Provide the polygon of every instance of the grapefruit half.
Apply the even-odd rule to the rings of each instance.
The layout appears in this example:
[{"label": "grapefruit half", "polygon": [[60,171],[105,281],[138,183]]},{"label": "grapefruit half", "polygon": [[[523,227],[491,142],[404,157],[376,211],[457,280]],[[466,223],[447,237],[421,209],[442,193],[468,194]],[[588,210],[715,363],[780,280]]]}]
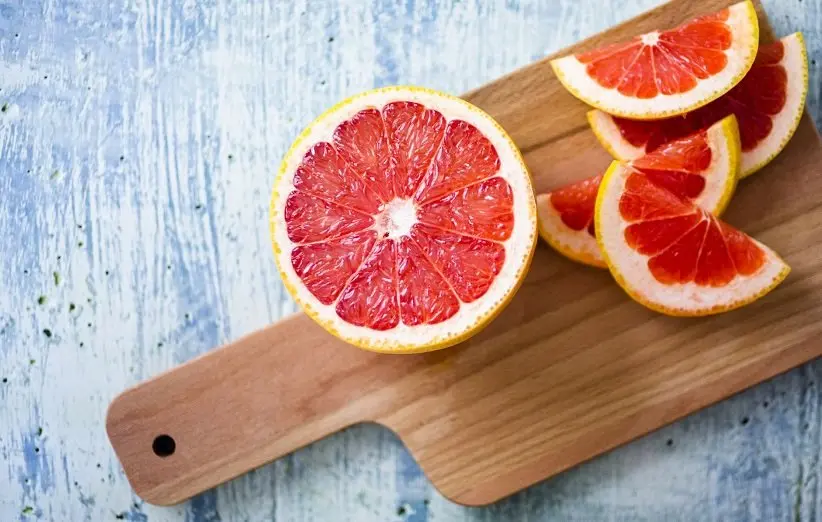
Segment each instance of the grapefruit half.
[{"label": "grapefruit half", "polygon": [[[629,163],[625,166],[645,176],[651,183],[669,190],[718,216],[724,211],[735,190],[739,163],[740,141],[735,117],[731,115],[707,129],[665,144],[652,152]],[[607,266],[596,240],[594,217],[595,205],[602,175],[597,175],[551,192],[537,195],[537,204],[540,235],[553,248],[573,260],[603,269]]]},{"label": "grapefruit half", "polygon": [[300,135],[287,154],[274,185],[270,214],[271,234],[275,257],[283,282],[304,311],[332,334],[354,345],[374,351],[400,353],[428,351],[452,345],[478,332],[508,303],[526,275],[536,241],[536,212],[530,177],[517,147],[492,117],[459,98],[417,87],[392,87],[365,92],[344,101],[324,113]]},{"label": "grapefruit half", "polygon": [[761,46],[754,65],[742,81],[727,94],[699,109],[681,116],[655,121],[640,121],[614,117],[598,110],[589,111],[588,118],[592,129],[604,147],[617,159],[625,161],[641,156],[666,142],[705,127],[730,114],[735,114],[739,123],[742,148],[742,160],[741,177],[745,177],[762,168],[784,149],[798,126],[802,116],[808,88],[808,65],[806,48],[801,33],[795,33],[771,44]]},{"label": "grapefruit half", "polygon": [[597,238],[606,263],[617,282],[635,300],[653,310],[674,316],[701,316],[719,313],[744,306],[767,294],[787,277],[790,268],[776,253],[761,243],[721,221],[715,216],[679,195],[653,183],[650,178],[615,160],[604,176],[596,202],[595,217]]},{"label": "grapefruit half", "polygon": [[712,14],[701,16],[670,30],[655,31],[638,36],[628,41],[553,60],[551,64],[561,83],[575,96],[587,103],[610,114],[637,119],[656,119],[688,112],[706,104],[727,92],[743,78],[753,63],[757,52],[759,33],[758,21],[753,4],[749,1],[744,1]]}]

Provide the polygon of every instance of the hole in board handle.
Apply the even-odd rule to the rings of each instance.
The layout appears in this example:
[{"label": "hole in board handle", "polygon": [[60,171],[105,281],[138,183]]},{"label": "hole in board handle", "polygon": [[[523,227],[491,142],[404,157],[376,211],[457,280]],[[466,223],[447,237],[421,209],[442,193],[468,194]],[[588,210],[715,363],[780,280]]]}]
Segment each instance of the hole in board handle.
[{"label": "hole in board handle", "polygon": [[153,452],[159,457],[164,458],[172,455],[176,449],[176,442],[172,437],[166,434],[162,434],[155,438],[152,445]]}]

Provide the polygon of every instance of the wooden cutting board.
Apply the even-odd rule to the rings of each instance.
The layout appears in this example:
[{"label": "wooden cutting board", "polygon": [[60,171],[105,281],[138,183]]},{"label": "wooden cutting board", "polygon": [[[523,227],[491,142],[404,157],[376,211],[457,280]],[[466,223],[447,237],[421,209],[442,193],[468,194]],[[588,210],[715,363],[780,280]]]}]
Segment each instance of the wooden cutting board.
[{"label": "wooden cutting board", "polygon": [[[475,339],[445,351],[413,356],[380,355],[362,351],[334,339],[304,315],[296,315],[124,392],[112,402],[107,419],[107,433],[136,493],[153,504],[174,504],[352,424],[373,421],[393,430],[408,447],[432,482],[445,496],[460,504],[479,505],[493,502],[822,354],[822,148],[812,121],[806,116],[791,144],[770,166],[742,184],[725,218],[780,252],[794,268],[788,280],[769,296],[742,310],[707,319],[678,319],[657,315],[635,304],[612,282],[608,273],[575,265],[540,245],[525,284],[503,314]],[[549,189],[601,172],[610,160],[586,126],[586,107],[566,93],[552,74],[547,58],[466,95],[467,99],[488,111],[508,130],[523,151],[539,190]],[[733,3],[729,0],[676,0],[575,46],[578,51],[661,27],[668,27]],[[763,16],[763,39],[773,38]]]}]

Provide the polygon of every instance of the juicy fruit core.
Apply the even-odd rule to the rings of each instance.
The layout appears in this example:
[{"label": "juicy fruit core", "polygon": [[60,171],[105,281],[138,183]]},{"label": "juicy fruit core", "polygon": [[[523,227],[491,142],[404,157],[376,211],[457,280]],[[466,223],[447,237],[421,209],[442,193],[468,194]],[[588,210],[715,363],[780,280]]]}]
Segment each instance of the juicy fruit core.
[{"label": "juicy fruit core", "polygon": [[732,282],[738,275],[749,276],[758,272],[766,262],[765,253],[757,244],[744,234],[723,223],[707,212],[675,194],[655,184],[644,175],[634,172],[628,175],[619,203],[619,212],[628,225],[624,231],[624,236],[628,245],[638,253],[648,257],[647,265],[651,274],[658,282],[669,285],[692,283],[706,287],[723,287]]},{"label": "juicy fruit core", "polygon": [[500,174],[500,160],[496,150],[486,136],[473,125],[460,119],[447,120],[440,112],[412,102],[392,102],[380,108],[365,108],[337,126],[330,140],[318,142],[308,150],[293,175],[293,189],[286,199],[284,215],[288,237],[294,244],[290,258],[295,274],[320,304],[332,307],[337,316],[350,324],[385,331],[403,324],[409,326],[440,323],[454,316],[465,303],[470,303],[485,295],[500,272],[505,260],[504,242],[511,237],[514,221],[512,188]]},{"label": "juicy fruit core", "polygon": [[641,42],[646,46],[651,46],[656,45],[659,40],[660,33],[658,31],[655,31],[645,34],[640,37]]},{"label": "juicy fruit core", "polygon": [[785,52],[784,44],[780,41],[760,47],[754,65],[738,85],[726,94],[706,106],[680,116],[657,121],[637,121],[614,117],[614,121],[624,139],[636,147],[644,147],[645,151],[651,151],[668,142],[710,125],[732,114],[737,118],[743,152],[751,151],[773,131],[773,119],[782,112],[787,102],[788,74],[782,62]]},{"label": "juicy fruit core", "polygon": [[410,235],[412,226],[417,223],[417,213],[416,206],[413,200],[409,199],[404,199],[396,198],[388,203],[380,206],[380,213],[377,215],[375,229],[376,227],[378,237],[396,239],[401,237]]},{"label": "juicy fruit core", "polygon": [[608,89],[615,89],[622,95],[643,99],[653,98],[659,95],[675,95],[685,93],[695,88],[700,80],[704,80],[721,72],[729,62],[725,52],[731,47],[732,33],[726,22],[729,16],[729,10],[725,9],[717,13],[701,17],[669,31],[648,33],[627,42],[615,44],[577,55],[577,59],[585,65],[587,74],[601,86]]}]

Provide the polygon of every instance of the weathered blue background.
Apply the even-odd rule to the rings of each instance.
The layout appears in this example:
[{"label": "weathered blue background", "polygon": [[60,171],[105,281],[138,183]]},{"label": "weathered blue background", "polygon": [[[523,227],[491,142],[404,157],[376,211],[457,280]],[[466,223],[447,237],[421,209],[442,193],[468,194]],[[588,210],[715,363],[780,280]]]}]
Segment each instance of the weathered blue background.
[{"label": "weathered blue background", "polygon": [[[123,388],[272,321],[295,308],[278,283],[267,236],[267,205],[273,170],[297,132],[317,114],[341,98],[367,88],[402,82],[460,93],[657,4],[657,0],[408,1],[399,3],[385,1],[79,0],[0,0],[0,380],[0,520],[106,521],[335,521],[735,520],[822,520],[819,475],[822,362],[808,365],[489,508],[472,510],[451,504],[435,492],[395,437],[375,427],[356,427],[172,509],[148,506],[133,495],[105,437],[103,422],[107,402]],[[765,6],[780,34],[804,30],[812,59],[822,59],[822,0],[767,0]],[[820,72],[814,61],[811,72],[810,109],[819,123]]]}]

